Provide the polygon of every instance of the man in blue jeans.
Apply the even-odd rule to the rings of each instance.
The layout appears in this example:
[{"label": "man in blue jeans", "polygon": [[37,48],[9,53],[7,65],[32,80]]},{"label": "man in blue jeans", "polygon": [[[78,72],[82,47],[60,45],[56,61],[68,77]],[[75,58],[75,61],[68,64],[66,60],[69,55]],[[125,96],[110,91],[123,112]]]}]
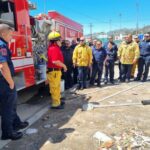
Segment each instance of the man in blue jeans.
[{"label": "man in blue jeans", "polygon": [[27,127],[28,126],[28,122],[22,122],[17,114],[16,110],[16,106],[17,102],[16,103],[17,98],[17,94],[14,82],[12,78],[13,75],[14,77],[14,67],[11,58],[11,52],[7,46],[12,37],[12,28],[5,24],[0,24],[0,64],[2,64],[2,66],[0,74],[0,93],[1,113],[1,121],[2,135],[1,139],[3,140],[12,139],[10,140],[15,140],[19,139],[24,135],[20,132],[17,131],[20,129],[22,129]]}]

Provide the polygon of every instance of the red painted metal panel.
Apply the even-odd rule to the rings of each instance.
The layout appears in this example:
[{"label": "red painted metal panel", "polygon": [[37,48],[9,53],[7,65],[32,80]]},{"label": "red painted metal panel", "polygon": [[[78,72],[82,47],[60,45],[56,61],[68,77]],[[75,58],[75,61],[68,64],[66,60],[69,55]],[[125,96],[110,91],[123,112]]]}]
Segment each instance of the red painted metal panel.
[{"label": "red painted metal panel", "polygon": [[[25,58],[26,58],[26,52],[31,52],[32,54],[32,44],[31,35],[30,20],[28,4],[28,1],[26,0],[12,0],[14,1],[15,11],[16,25],[17,31],[14,31],[12,39],[10,43],[9,43],[13,58],[15,58],[15,60],[18,60],[20,57]],[[30,66],[32,65],[28,66],[25,66],[27,67],[22,66],[18,68],[15,68],[16,73],[17,72],[22,72],[23,70],[25,77],[25,83],[26,87],[27,87],[31,86],[35,84],[35,71],[34,66]]]},{"label": "red painted metal panel", "polygon": [[74,30],[67,28],[67,37],[69,38],[73,38],[78,37],[78,32]]},{"label": "red painted metal panel", "polygon": [[31,86],[35,84],[35,71],[34,66],[32,67],[22,69],[24,70],[25,80],[26,87],[27,87]]},{"label": "red painted metal panel", "polygon": [[65,27],[61,25],[59,25],[60,35],[61,33],[61,37],[64,41],[65,37]]},{"label": "red painted metal panel", "polygon": [[83,32],[83,26],[80,24],[62,15],[55,11],[52,11],[48,12],[48,15],[53,19],[64,23],[73,27],[74,29],[79,30],[82,32]]}]

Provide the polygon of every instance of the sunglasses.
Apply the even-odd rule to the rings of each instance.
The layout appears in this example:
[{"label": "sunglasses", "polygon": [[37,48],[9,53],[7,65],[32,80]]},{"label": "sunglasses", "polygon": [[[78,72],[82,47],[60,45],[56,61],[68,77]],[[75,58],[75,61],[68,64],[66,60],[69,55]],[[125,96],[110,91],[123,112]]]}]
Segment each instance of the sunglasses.
[{"label": "sunglasses", "polygon": [[86,40],[80,40],[82,42]]}]

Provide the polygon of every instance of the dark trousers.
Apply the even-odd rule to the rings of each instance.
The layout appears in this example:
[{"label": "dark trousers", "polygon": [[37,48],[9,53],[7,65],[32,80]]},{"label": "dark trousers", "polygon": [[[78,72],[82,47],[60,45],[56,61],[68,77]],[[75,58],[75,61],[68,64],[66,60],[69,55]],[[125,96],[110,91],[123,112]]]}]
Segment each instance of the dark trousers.
[{"label": "dark trousers", "polygon": [[119,71],[119,75],[118,79],[120,79],[120,81],[122,76],[121,71],[121,62],[119,61],[118,65]]},{"label": "dark trousers", "polygon": [[93,85],[94,85],[95,81],[95,78],[98,72],[98,77],[97,82],[98,86],[101,82],[101,81],[103,70],[103,63],[94,63],[92,67],[92,74],[90,84]]},{"label": "dark trousers", "polygon": [[73,83],[76,84],[78,83],[78,68],[76,67],[74,68],[73,69]]},{"label": "dark trousers", "polygon": [[143,74],[143,80],[146,80],[148,76],[150,64],[150,56],[146,56],[148,57],[140,57],[138,63],[138,71],[137,78],[140,79],[141,79],[141,78]]},{"label": "dark trousers", "polygon": [[86,83],[87,77],[88,67],[78,67],[78,85],[80,89],[81,87],[84,88],[86,87]]},{"label": "dark trousers", "polygon": [[17,93],[15,87],[13,90],[9,88],[9,86],[7,82],[3,79],[0,79],[0,95],[1,111],[1,121],[2,135],[6,136],[12,133],[15,127],[19,126],[21,122],[20,118],[19,117],[16,112],[17,98]]},{"label": "dark trousers", "polygon": [[71,67],[67,67],[68,71],[67,69],[67,72],[64,72],[65,88],[66,89],[68,89],[72,87],[73,85],[73,81],[72,72],[72,68]]},{"label": "dark trousers", "polygon": [[131,76],[132,65],[130,64],[122,64],[121,66],[122,80],[123,81],[127,80],[126,79],[130,80]]},{"label": "dark trousers", "polygon": [[114,81],[114,61],[108,61],[106,65],[105,66],[105,80],[108,81],[108,75],[110,78],[110,82]]}]

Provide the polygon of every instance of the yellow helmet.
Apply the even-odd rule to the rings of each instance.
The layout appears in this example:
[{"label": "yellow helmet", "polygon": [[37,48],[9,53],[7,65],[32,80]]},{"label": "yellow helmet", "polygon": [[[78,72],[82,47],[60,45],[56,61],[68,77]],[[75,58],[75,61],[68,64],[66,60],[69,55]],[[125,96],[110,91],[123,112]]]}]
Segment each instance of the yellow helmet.
[{"label": "yellow helmet", "polygon": [[48,40],[59,40],[61,37],[60,33],[55,31],[51,31],[53,32],[50,32],[48,36]]}]

